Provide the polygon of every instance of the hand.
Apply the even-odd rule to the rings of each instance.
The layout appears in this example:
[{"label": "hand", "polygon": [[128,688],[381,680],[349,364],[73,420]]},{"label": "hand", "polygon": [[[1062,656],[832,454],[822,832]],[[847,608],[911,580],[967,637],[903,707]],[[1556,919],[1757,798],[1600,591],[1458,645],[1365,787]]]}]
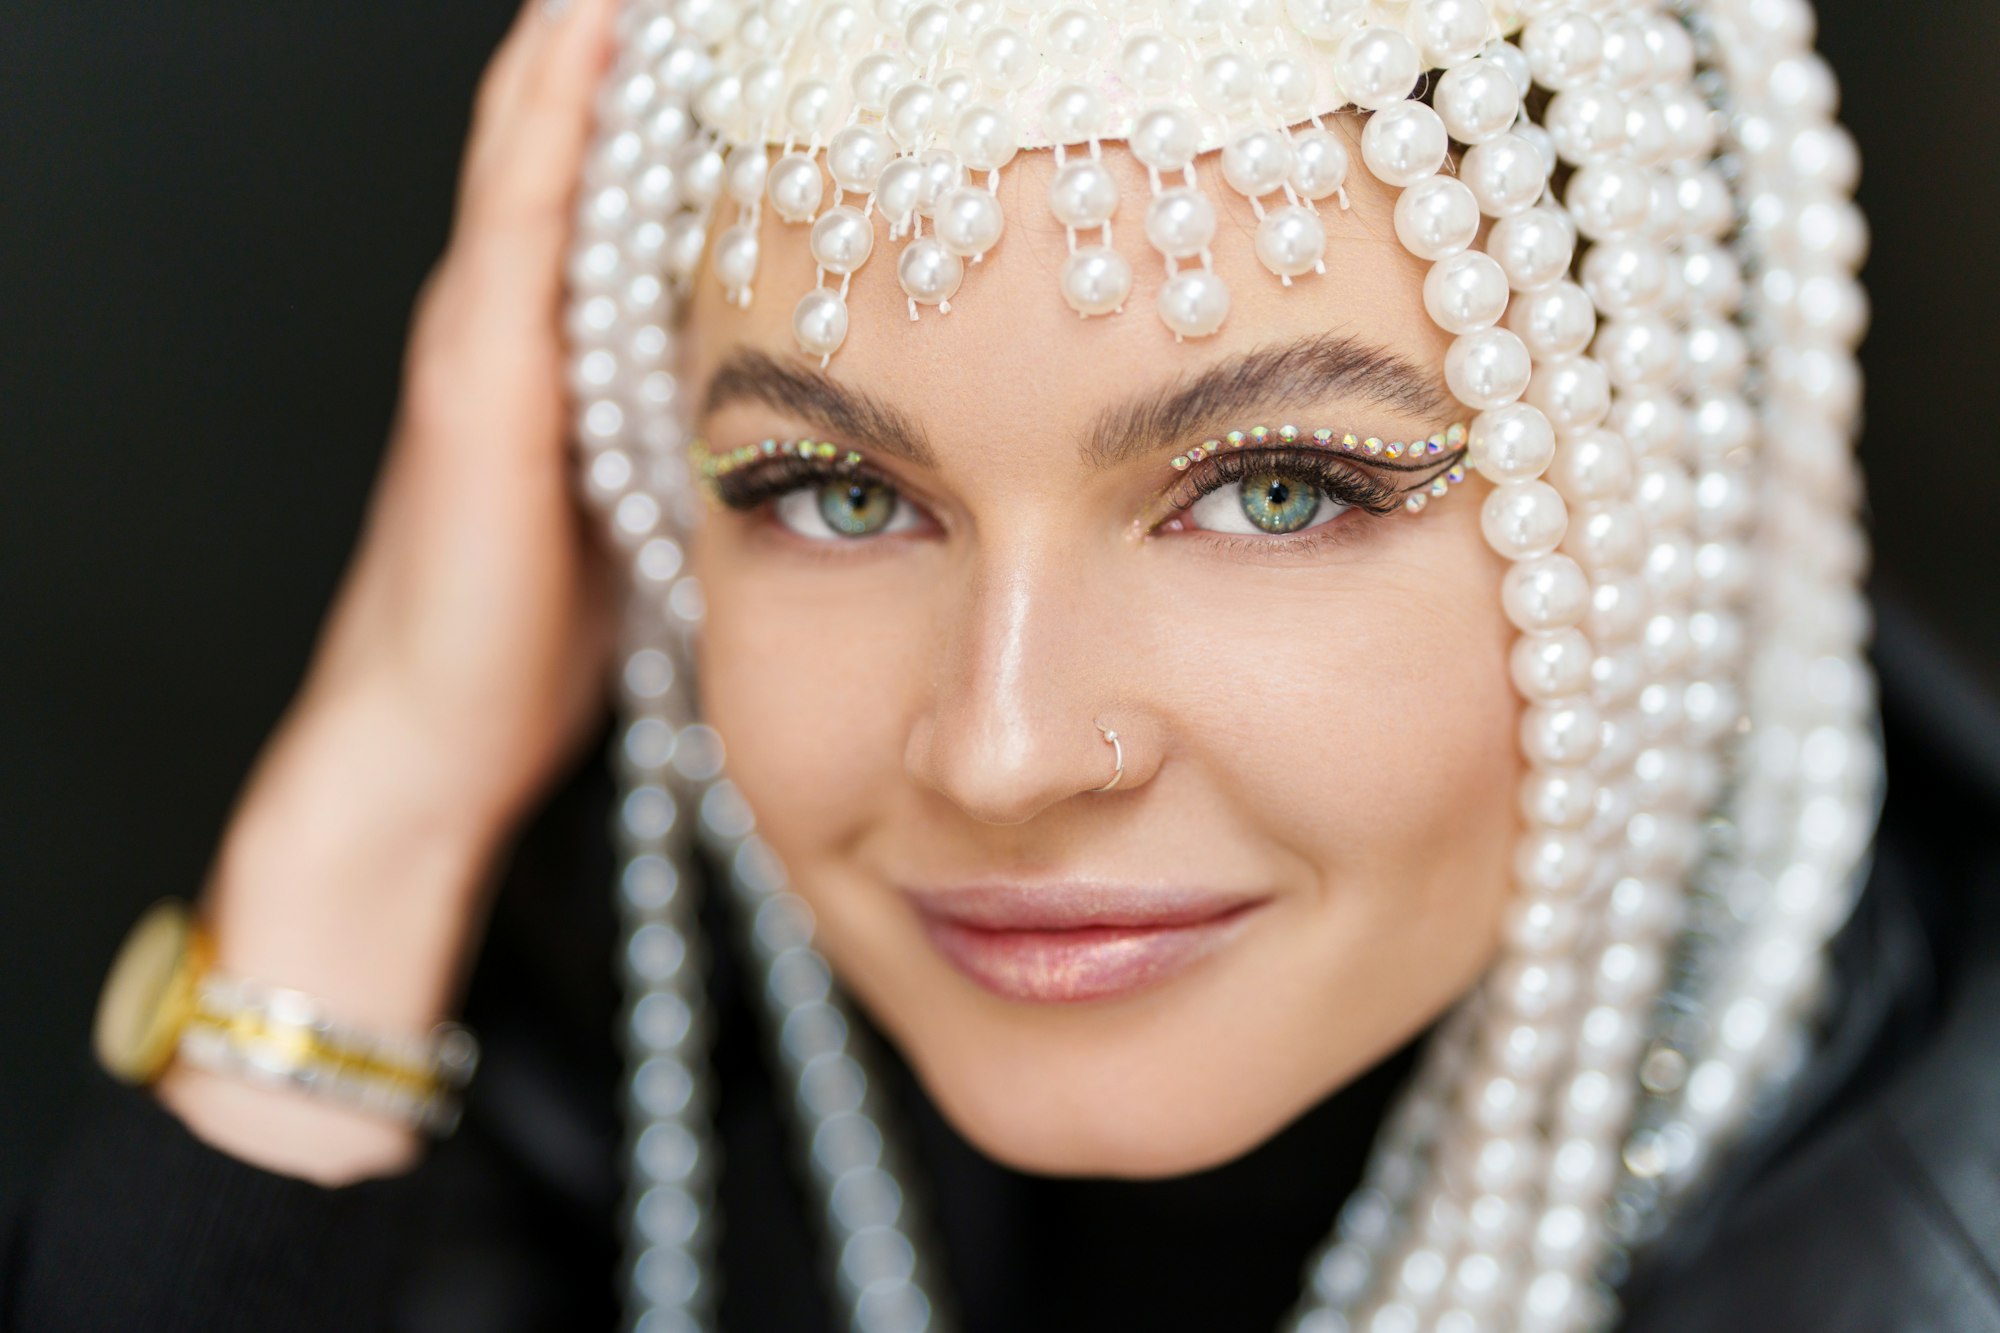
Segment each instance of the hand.
[{"label": "hand", "polygon": [[[260,757],[227,828],[199,906],[216,941],[219,968],[320,995],[347,1021],[420,1032],[448,1011],[481,918],[494,861],[518,821],[594,730],[616,628],[608,557],[570,493],[561,327],[562,264],[596,83],[609,54],[612,0],[573,0],[557,14],[529,0],[482,77],[463,166],[452,239],[419,296],[407,349],[401,405],[359,544],[324,626],[303,686]],[[334,1106],[177,1067],[158,1084],[159,1097],[206,1140],[266,1167],[332,1183],[407,1167],[419,1152],[414,1133]]]}]

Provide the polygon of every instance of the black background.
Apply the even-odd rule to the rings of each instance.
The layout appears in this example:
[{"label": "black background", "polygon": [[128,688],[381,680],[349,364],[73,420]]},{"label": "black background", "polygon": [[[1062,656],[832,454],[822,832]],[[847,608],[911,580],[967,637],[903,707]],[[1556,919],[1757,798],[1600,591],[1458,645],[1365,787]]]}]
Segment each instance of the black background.
[{"label": "black background", "polygon": [[[88,1019],[104,966],[138,909],[159,894],[193,892],[245,767],[292,690],[355,530],[390,414],[410,299],[444,239],[458,152],[476,76],[511,12],[490,0],[12,3],[0,4],[0,665],[0,1200],[17,1187],[57,1133],[87,1060]],[[1822,6],[1821,46],[1843,81],[1845,116],[1864,150],[1862,201],[1874,231],[1866,461],[1875,520],[1879,582],[1922,615],[1990,683],[2000,683],[2000,599],[1993,594],[1995,434],[1994,87],[1985,73],[2000,66],[2000,16],[1986,0],[1836,0]]]}]

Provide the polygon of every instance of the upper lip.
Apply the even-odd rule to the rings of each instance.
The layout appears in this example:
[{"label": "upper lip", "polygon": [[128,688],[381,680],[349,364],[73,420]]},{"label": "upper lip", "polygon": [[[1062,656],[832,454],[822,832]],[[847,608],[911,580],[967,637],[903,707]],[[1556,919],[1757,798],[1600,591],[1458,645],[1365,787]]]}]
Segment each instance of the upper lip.
[{"label": "upper lip", "polygon": [[1135,927],[1158,928],[1196,924],[1263,900],[1261,896],[1206,890],[1092,882],[1059,882],[1028,884],[982,884],[945,889],[913,888],[906,890],[920,911],[974,928],[1001,931],[1059,930],[1095,927]]}]

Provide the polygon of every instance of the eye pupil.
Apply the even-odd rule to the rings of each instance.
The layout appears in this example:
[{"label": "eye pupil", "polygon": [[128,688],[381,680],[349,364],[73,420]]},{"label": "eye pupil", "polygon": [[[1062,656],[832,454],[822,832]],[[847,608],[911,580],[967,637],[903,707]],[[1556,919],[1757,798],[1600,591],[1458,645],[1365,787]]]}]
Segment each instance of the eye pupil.
[{"label": "eye pupil", "polygon": [[889,487],[877,483],[858,481],[827,482],[818,488],[818,501],[821,515],[834,530],[850,536],[868,535],[881,529],[893,517],[897,497]]},{"label": "eye pupil", "polygon": [[1247,518],[1260,529],[1274,533],[1289,533],[1303,528],[1314,516],[1320,507],[1321,497],[1317,486],[1279,472],[1261,472],[1245,479],[1241,486],[1242,508]]}]

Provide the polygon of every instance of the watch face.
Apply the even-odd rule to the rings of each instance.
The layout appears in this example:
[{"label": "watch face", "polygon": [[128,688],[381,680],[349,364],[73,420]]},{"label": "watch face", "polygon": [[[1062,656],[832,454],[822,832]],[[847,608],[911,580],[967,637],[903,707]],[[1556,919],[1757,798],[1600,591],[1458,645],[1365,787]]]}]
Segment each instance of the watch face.
[{"label": "watch face", "polygon": [[167,1065],[192,1005],[194,979],[190,943],[194,923],[186,905],[175,899],[159,901],[142,916],[121,946],[101,993],[94,1026],[94,1049],[101,1064],[116,1077],[131,1083],[151,1082]]}]

